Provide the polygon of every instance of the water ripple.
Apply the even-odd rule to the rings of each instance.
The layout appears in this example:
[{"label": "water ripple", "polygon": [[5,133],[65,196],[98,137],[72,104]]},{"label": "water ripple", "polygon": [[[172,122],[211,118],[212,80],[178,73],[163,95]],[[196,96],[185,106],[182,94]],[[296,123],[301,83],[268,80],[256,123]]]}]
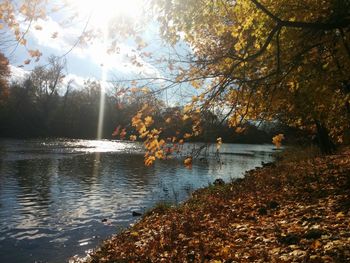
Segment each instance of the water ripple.
[{"label": "water ripple", "polygon": [[194,162],[191,170],[184,168],[181,161],[176,159],[157,163],[152,167],[144,167],[143,162],[143,152],[140,144],[114,141],[62,140],[31,140],[27,141],[7,140],[0,143],[0,262],[28,262],[29,257],[32,261],[61,262],[75,254],[81,254],[97,245],[101,240],[134,222],[133,211],[143,212],[159,201],[179,202],[188,197],[193,190],[207,185],[219,177],[228,182],[231,178],[242,176],[243,172],[270,160],[272,149],[270,145],[262,146],[222,145],[223,156],[219,165],[213,156],[205,162]]}]

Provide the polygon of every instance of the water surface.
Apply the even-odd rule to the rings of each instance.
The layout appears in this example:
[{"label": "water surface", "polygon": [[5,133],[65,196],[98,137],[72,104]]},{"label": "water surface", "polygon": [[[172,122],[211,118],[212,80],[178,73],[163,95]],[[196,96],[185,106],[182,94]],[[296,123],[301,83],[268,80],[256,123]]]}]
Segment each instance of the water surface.
[{"label": "water surface", "polygon": [[[132,217],[132,211],[143,212],[159,201],[164,201],[177,203],[186,199],[193,190],[206,186],[218,178],[228,181],[242,176],[245,171],[261,165],[262,161],[267,162],[272,161],[273,145],[255,145],[223,144],[219,161],[215,155],[215,147],[211,149],[209,156],[195,161],[191,169],[184,168],[180,157],[170,160],[157,162],[153,167],[144,167],[143,162],[143,150],[141,144],[115,141],[65,140],[0,140],[0,262],[67,262],[70,256],[84,254],[86,250],[93,248],[104,239],[126,227],[136,219]],[[186,145],[183,155],[195,145]]]}]

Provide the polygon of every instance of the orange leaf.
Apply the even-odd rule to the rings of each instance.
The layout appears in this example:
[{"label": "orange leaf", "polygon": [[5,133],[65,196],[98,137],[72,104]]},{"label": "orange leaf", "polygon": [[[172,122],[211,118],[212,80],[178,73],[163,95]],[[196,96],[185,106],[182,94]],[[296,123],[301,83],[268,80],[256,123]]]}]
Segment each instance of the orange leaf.
[{"label": "orange leaf", "polygon": [[189,157],[184,160],[184,164],[187,168],[188,167],[192,166],[192,157]]},{"label": "orange leaf", "polygon": [[126,134],[126,129],[125,128],[121,130],[123,131],[120,132],[120,138],[121,140],[125,139],[125,137],[127,133]]}]

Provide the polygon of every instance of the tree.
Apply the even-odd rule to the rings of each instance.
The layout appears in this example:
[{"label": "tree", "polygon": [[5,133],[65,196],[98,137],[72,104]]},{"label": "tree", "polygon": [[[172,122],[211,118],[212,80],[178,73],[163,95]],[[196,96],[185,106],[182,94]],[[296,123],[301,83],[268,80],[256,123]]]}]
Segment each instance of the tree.
[{"label": "tree", "polygon": [[62,83],[64,76],[65,78],[64,71],[66,65],[66,61],[56,56],[50,56],[48,59],[48,65],[44,66],[36,66],[29,76],[29,78],[35,88],[35,95],[38,99],[42,99],[44,97],[48,98],[57,95],[59,87]]},{"label": "tree", "polygon": [[8,95],[8,78],[10,74],[9,62],[7,58],[5,57],[3,53],[0,53],[0,104],[4,102],[4,101]]},{"label": "tree", "polygon": [[5,108],[9,93],[8,84],[8,78],[10,73],[9,62],[5,56],[0,52],[0,121],[4,119],[5,118],[6,112]]},{"label": "tree", "polygon": [[[176,81],[191,83],[195,88],[200,86],[204,89],[201,100],[195,99],[189,108],[189,112],[210,107],[220,104],[229,109],[227,117],[231,126],[237,127],[250,120],[279,120],[292,126],[317,132],[321,149],[327,154],[334,149],[330,138],[337,142],[343,142],[345,132],[349,127],[349,103],[350,35],[350,2],[345,0],[317,1],[274,1],[240,0],[236,1],[218,0],[211,1],[155,0],[159,14],[158,19],[161,25],[162,35],[173,44],[183,41],[188,42],[193,51],[187,58],[189,65],[186,70],[179,70],[183,67],[183,62],[178,63],[179,73]],[[175,61],[171,61],[173,68]]]}]

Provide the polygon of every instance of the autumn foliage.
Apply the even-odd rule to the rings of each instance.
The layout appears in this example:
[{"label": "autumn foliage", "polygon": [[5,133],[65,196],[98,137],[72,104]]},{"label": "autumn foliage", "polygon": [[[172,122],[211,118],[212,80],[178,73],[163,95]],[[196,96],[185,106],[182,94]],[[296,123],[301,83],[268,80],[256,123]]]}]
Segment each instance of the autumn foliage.
[{"label": "autumn foliage", "polygon": [[[197,92],[198,96],[193,96],[191,102],[186,105],[181,113],[183,121],[192,120],[192,131],[185,134],[180,139],[187,139],[200,134],[204,131],[201,111],[221,111],[222,121],[226,121],[237,132],[244,132],[244,125],[251,122],[259,123],[267,121],[277,121],[312,134],[324,153],[333,153],[335,146],[349,141],[350,115],[350,81],[348,72],[350,68],[350,40],[349,1],[343,1],[269,1],[246,0],[234,1],[212,1],[178,0],[174,1],[154,0],[154,6],[158,13],[157,19],[161,26],[161,34],[166,41],[174,46],[185,41],[191,48],[186,60],[173,58],[166,60],[172,78],[167,80],[170,87],[175,83],[181,86],[185,83]],[[279,148],[284,137],[280,134],[273,138],[273,143]]]},{"label": "autumn foliage", "polygon": [[193,99],[192,103],[188,105],[189,115],[199,109],[210,108],[220,105],[228,109],[228,123],[239,130],[242,123],[252,121],[278,120],[289,125],[316,134],[325,152],[331,151],[328,139],[341,144],[346,138],[346,132],[349,128],[349,77],[348,72],[350,67],[349,16],[349,1],[263,1],[251,0],[229,1],[187,1],[179,0],[173,1],[155,0],[161,14],[158,18],[162,26],[162,33],[169,42],[174,44],[185,40],[192,48],[192,54],[187,69],[181,62],[171,61],[171,68],[180,72],[175,79],[180,83],[187,82],[196,89],[200,88],[201,94]]}]

